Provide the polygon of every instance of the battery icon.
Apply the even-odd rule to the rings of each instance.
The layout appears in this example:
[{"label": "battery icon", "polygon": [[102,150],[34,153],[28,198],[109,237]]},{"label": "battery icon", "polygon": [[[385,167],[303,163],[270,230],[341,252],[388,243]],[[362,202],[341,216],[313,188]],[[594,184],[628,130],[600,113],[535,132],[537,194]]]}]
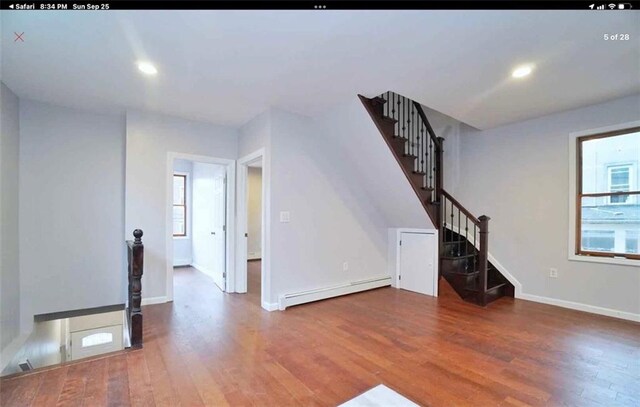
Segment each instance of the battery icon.
[{"label": "battery icon", "polygon": [[633,6],[629,3],[619,3],[618,5],[618,9],[631,9],[632,7]]}]

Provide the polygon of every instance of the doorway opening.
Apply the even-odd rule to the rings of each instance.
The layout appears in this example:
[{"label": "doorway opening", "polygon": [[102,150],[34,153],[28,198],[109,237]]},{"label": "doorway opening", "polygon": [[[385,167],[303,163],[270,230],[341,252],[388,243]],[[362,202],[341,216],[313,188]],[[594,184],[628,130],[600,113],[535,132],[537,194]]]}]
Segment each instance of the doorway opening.
[{"label": "doorway opening", "polygon": [[251,301],[265,309],[271,311],[277,309],[277,303],[269,302],[269,254],[267,237],[268,219],[267,215],[268,195],[268,170],[265,165],[265,157],[264,150],[259,150],[238,160],[238,236],[236,289],[237,293],[247,293]]},{"label": "doorway opening", "polygon": [[262,259],[261,255],[262,219],[262,163],[260,159],[247,165],[247,230],[246,234],[247,246],[247,294],[259,304],[261,300],[261,269]]},{"label": "doorway opening", "polygon": [[173,300],[173,288],[183,280],[179,278],[181,274],[203,273],[220,291],[231,292],[227,276],[233,264],[232,243],[234,195],[233,185],[235,172],[234,161],[198,156],[170,153],[168,165],[168,237],[167,280],[169,300]]}]

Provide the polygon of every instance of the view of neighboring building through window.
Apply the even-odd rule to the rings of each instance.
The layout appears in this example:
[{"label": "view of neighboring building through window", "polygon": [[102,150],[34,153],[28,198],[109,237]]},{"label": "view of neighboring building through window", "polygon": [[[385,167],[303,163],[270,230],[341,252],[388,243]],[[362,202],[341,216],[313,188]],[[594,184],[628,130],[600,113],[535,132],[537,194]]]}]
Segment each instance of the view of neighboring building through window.
[{"label": "view of neighboring building through window", "polygon": [[[629,192],[631,184],[630,180],[632,172],[632,165],[617,165],[608,167],[609,192]],[[629,198],[629,195],[614,195],[610,197],[610,203],[626,203]]]},{"label": "view of neighboring building through window", "polygon": [[173,236],[186,236],[186,175],[174,174],[173,179]]},{"label": "view of neighboring building through window", "polygon": [[578,179],[576,203],[577,209],[576,254],[603,256],[622,256],[634,259],[640,259],[638,241],[640,234],[640,186],[638,185],[640,156],[640,127],[621,131],[577,138],[578,166]]}]

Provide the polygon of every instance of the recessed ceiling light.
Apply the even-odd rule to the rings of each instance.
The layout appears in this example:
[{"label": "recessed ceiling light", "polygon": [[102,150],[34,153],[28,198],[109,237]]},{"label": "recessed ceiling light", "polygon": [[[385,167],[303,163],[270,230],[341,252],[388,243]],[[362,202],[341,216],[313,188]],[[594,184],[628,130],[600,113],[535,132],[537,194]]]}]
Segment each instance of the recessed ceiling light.
[{"label": "recessed ceiling light", "polygon": [[140,71],[147,75],[153,75],[157,74],[157,70],[155,66],[152,64],[148,62],[138,62],[137,66]]},{"label": "recessed ceiling light", "polygon": [[524,66],[517,67],[512,73],[512,77],[516,78],[520,78],[528,76],[532,72],[533,68],[531,65],[522,65]]}]

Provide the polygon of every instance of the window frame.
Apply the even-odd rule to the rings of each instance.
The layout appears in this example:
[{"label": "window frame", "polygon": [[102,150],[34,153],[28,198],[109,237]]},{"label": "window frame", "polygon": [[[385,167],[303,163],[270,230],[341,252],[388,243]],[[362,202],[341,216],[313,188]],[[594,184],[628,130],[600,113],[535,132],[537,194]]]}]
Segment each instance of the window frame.
[{"label": "window frame", "polygon": [[623,192],[583,193],[583,164],[582,166],[583,151],[582,147],[584,142],[597,139],[613,137],[631,133],[640,132],[640,126],[626,126],[615,130],[586,135],[578,136],[575,139],[576,147],[576,163],[575,196],[573,197],[575,204],[575,229],[574,233],[575,241],[575,250],[574,252],[576,256],[591,256],[603,258],[623,258],[629,260],[640,260],[640,254],[636,254],[612,252],[603,252],[584,250],[582,248],[582,204],[583,198],[589,198],[608,197],[607,201],[611,204],[616,205],[623,205],[628,203],[610,203],[610,196],[630,195],[631,199],[640,194],[640,190],[636,189],[631,189],[633,185],[632,173],[631,168],[633,168],[632,164],[623,163],[611,165],[607,169],[607,189],[609,189],[610,177],[610,167],[623,166],[630,166],[629,186],[630,190]]},{"label": "window frame", "polygon": [[[187,174],[183,173],[173,173],[172,181],[175,177],[179,177],[183,178],[183,205],[177,205],[172,202],[172,208],[179,207],[184,207],[184,234],[177,234],[172,230],[173,237],[178,238],[183,238],[187,237],[187,232],[188,234],[187,228],[188,224],[187,219],[188,219],[187,210]],[[173,216],[172,218],[172,228],[173,230]],[[173,192],[172,195],[173,198]]]}]

